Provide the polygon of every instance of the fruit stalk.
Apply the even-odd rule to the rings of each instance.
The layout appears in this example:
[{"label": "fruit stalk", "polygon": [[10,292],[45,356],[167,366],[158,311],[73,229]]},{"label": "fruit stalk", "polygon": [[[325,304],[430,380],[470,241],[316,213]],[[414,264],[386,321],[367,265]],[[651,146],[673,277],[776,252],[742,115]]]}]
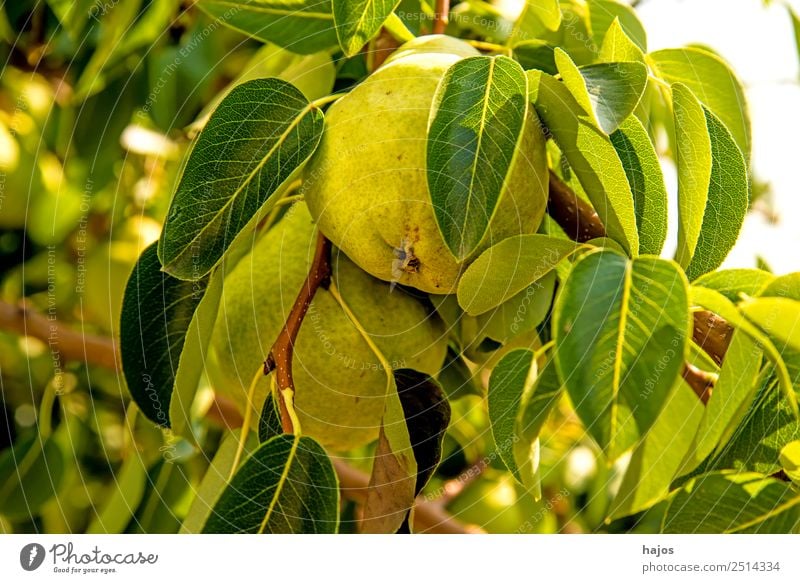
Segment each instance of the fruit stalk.
[{"label": "fruit stalk", "polygon": [[330,257],[331,253],[331,243],[322,233],[318,233],[315,255],[307,277],[295,301],[283,328],[264,363],[264,374],[268,375],[274,370],[277,376],[280,415],[282,427],[285,433],[293,433],[294,428],[288,411],[283,392],[287,390],[294,392],[294,384],[292,374],[292,362],[295,342],[304,318],[319,287],[327,288],[330,281],[331,271]]},{"label": "fruit stalk", "polygon": [[450,4],[450,0],[437,0],[436,2],[433,26],[433,34],[444,34],[448,20]]}]

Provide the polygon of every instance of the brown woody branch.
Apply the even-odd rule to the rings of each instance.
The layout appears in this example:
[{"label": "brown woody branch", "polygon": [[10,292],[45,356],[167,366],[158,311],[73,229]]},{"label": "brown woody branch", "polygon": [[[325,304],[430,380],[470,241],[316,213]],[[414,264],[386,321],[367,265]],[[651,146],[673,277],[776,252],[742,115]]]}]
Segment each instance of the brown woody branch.
[{"label": "brown woody branch", "polygon": [[433,34],[444,34],[448,20],[450,5],[450,0],[436,0],[433,27]]},{"label": "brown woody branch", "polygon": [[[597,213],[591,205],[576,195],[551,169],[549,175],[549,189],[548,212],[570,238],[580,243],[606,236],[606,231]],[[721,364],[730,342],[733,329],[725,320],[712,312],[702,310],[693,313],[693,341],[701,347],[717,364]],[[688,363],[683,363],[682,376],[704,404],[708,402],[715,380],[714,376]]]},{"label": "brown woody branch", "polygon": [[112,339],[83,332],[58,323],[55,316],[45,316],[24,304],[14,305],[0,300],[0,330],[7,331],[36,338],[47,344],[52,355],[60,366],[69,361],[77,361],[119,371],[118,355]]},{"label": "brown woody branch", "polygon": [[279,406],[282,427],[285,433],[293,433],[292,424],[282,391],[288,390],[294,393],[294,386],[292,372],[292,366],[294,345],[302,323],[317,290],[321,286],[327,289],[331,273],[330,259],[331,249],[331,243],[325,236],[319,233],[314,257],[307,277],[296,299],[283,328],[264,363],[264,374],[268,375],[274,370],[277,376],[277,383],[279,390]]}]

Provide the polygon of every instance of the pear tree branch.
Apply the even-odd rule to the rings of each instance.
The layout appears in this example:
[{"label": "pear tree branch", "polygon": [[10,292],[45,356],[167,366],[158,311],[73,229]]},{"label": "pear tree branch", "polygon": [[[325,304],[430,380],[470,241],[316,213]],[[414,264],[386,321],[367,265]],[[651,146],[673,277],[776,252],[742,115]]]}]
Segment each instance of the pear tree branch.
[{"label": "pear tree branch", "polygon": [[433,34],[444,34],[448,20],[450,5],[450,0],[436,0],[433,27]]},{"label": "pear tree branch", "polygon": [[292,396],[294,392],[294,383],[292,373],[292,366],[294,346],[302,323],[317,290],[321,286],[326,289],[330,281],[331,269],[330,261],[331,247],[330,241],[320,232],[318,234],[315,254],[307,277],[295,301],[283,328],[264,363],[264,374],[268,375],[275,370],[277,378],[280,414],[282,427],[285,433],[292,433],[293,429],[283,391],[289,391]]}]

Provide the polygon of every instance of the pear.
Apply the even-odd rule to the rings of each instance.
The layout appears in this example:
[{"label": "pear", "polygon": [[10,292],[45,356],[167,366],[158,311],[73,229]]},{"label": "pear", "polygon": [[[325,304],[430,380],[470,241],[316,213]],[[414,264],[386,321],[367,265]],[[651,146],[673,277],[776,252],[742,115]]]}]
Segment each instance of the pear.
[{"label": "pear", "polygon": [[[257,241],[249,255],[243,258],[225,278],[221,306],[215,325],[207,368],[209,379],[215,390],[232,397],[242,408],[246,406],[249,386],[279,334],[307,275],[315,250],[316,231],[306,206],[300,202],[291,208],[280,222]],[[295,407],[302,433],[314,437],[329,449],[341,451],[364,445],[377,437],[384,408],[387,378],[379,360],[331,293],[320,286],[309,308],[297,337],[292,368],[295,385]],[[440,320],[430,308],[401,288],[395,288],[370,276],[335,248],[332,252],[332,277],[344,301],[393,369],[410,368],[435,376],[444,361],[447,343],[446,334]],[[253,404],[255,416],[260,413],[271,379],[259,377]]]},{"label": "pear", "polygon": [[489,229],[481,244],[469,258],[459,264],[445,244],[435,219],[427,185],[426,168],[427,132],[431,107],[438,84],[446,70],[460,59],[478,54],[470,45],[448,36],[421,37],[402,46],[375,72],[348,94],[332,105],[326,115],[326,127],[320,145],[306,169],[302,191],[320,230],[361,268],[377,278],[410,286],[434,294],[453,293],[460,275],[472,259],[489,246],[511,235],[534,232],[541,222],[547,200],[547,185],[545,140],[534,111],[530,108],[522,143]]}]

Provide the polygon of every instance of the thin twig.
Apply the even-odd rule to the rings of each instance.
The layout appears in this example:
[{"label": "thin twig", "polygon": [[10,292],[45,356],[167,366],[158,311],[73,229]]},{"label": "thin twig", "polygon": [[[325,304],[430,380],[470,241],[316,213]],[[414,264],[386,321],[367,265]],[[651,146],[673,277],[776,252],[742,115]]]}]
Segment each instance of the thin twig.
[{"label": "thin twig", "polygon": [[450,4],[450,0],[436,0],[433,27],[433,34],[444,34],[448,20]]},{"label": "thin twig", "polygon": [[548,214],[554,219],[570,238],[580,243],[584,243],[590,240],[607,236],[605,228],[597,213],[591,205],[576,195],[551,169],[549,175],[549,189]]},{"label": "thin twig", "polygon": [[61,365],[69,361],[79,361],[113,370],[119,370],[118,356],[112,339],[82,332],[58,323],[54,317],[43,315],[24,304],[14,305],[0,300],[0,330],[37,338],[47,344],[54,358]]},{"label": "thin twig", "polygon": [[294,389],[292,366],[294,345],[302,323],[317,290],[320,286],[327,287],[331,273],[330,258],[331,242],[319,232],[314,258],[307,277],[296,299],[282,330],[264,363],[264,374],[268,375],[274,370],[277,376],[280,413],[282,427],[285,433],[293,433],[293,428],[283,392],[288,390],[293,395]]}]

